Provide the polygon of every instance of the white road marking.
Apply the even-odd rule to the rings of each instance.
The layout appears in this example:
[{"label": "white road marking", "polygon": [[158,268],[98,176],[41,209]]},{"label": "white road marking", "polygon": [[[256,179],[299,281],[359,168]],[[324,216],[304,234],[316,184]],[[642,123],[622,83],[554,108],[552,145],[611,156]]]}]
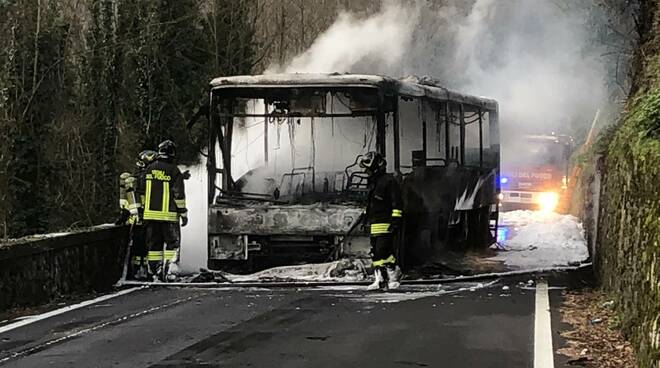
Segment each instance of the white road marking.
[{"label": "white road marking", "polygon": [[536,289],[535,316],[534,339],[534,368],[554,368],[554,361],[552,337],[551,319],[548,290],[548,285],[546,281],[538,281]]},{"label": "white road marking", "polygon": [[178,299],[168,303],[157,306],[135,313],[129,315],[125,315],[113,320],[107,321],[102,323],[85,329],[79,330],[70,334],[59,337],[17,352],[10,352],[7,356],[0,358],[0,365],[1,365],[8,361],[32,354],[44,350],[53,345],[61,343],[88,333],[96,331],[109,326],[114,326],[160,310],[174,306],[181,303],[190,301],[196,298],[196,296],[190,296],[190,297]]},{"label": "white road marking", "polygon": [[116,293],[106,295],[90,300],[85,301],[80,303],[68,306],[45,313],[32,316],[22,317],[17,321],[0,327],[0,334],[10,331],[23,326],[27,325],[71,311],[95,304],[104,301],[139,290],[146,288],[144,287],[135,287],[128,289],[122,290]]}]

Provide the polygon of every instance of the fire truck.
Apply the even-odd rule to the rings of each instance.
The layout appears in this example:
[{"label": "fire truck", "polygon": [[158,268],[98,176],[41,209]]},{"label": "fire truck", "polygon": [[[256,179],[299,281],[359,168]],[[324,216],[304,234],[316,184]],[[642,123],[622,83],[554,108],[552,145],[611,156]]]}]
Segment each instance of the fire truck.
[{"label": "fire truck", "polygon": [[573,147],[573,138],[568,135],[525,135],[516,141],[516,145],[510,145],[504,152],[504,157],[500,179],[501,191],[500,198],[502,210],[530,209],[551,212],[551,211],[564,212],[567,204],[569,193],[568,189],[569,184],[570,157]]},{"label": "fire truck", "polygon": [[323,261],[345,257],[369,257],[369,234],[359,229],[347,236],[361,216],[366,204],[368,176],[357,164],[361,156],[375,150],[387,158],[387,169],[400,183],[404,201],[404,230],[398,242],[406,242],[405,253],[397,256],[410,266],[420,265],[449,251],[470,247],[486,247],[494,242],[497,227],[500,153],[497,101],[463,94],[445,88],[431,78],[412,77],[397,79],[384,76],[331,73],[235,76],[216,78],[211,82],[208,109],[208,265],[210,269],[225,269],[229,266],[264,260],[270,265]]}]

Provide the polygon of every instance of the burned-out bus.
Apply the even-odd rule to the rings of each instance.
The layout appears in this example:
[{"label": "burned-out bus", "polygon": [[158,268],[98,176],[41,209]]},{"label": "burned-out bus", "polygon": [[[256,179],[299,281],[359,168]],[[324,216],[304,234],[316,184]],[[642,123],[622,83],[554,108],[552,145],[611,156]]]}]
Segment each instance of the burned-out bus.
[{"label": "burned-out bus", "polygon": [[275,265],[296,262],[317,262],[346,257],[369,257],[369,235],[359,227],[347,237],[347,232],[364,211],[368,188],[368,176],[357,164],[361,156],[370,151],[379,151],[387,160],[387,171],[394,174],[400,183],[404,199],[404,230],[399,239],[399,256],[408,268],[436,260],[448,251],[487,246],[493,242],[497,227],[499,184],[499,160],[498,105],[494,100],[461,94],[444,88],[432,79],[412,77],[397,79],[381,76],[334,73],[237,76],[216,78],[210,83],[208,161],[208,264],[210,269],[221,269],[226,266],[249,263]]}]

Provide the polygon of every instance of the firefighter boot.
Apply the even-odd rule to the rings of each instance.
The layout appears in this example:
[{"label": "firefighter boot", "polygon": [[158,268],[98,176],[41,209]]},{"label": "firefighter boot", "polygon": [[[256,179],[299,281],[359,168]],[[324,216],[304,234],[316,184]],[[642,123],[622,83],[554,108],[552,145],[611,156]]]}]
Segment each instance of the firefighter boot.
[{"label": "firefighter boot", "polygon": [[148,263],[148,273],[150,281],[155,282],[161,282],[162,280],[163,270],[163,266],[162,262],[158,261],[152,261]]},{"label": "firefighter boot", "polygon": [[170,282],[176,281],[178,275],[180,271],[179,264],[179,249],[176,249],[175,254],[175,256],[168,262],[167,263],[167,268],[166,279],[169,283]]},{"label": "firefighter boot", "polygon": [[139,281],[147,281],[149,277],[148,267],[145,264],[146,260],[142,259],[142,262],[139,264],[136,272],[134,278]]},{"label": "firefighter boot", "polygon": [[381,267],[375,267],[374,270],[374,282],[367,287],[367,291],[378,290],[386,287],[387,283],[386,285],[385,279],[383,275],[384,271]]},{"label": "firefighter boot", "polygon": [[386,267],[385,268],[387,272],[388,280],[388,288],[391,290],[398,289],[400,285],[400,274],[401,274],[400,270],[398,266],[391,265]]}]

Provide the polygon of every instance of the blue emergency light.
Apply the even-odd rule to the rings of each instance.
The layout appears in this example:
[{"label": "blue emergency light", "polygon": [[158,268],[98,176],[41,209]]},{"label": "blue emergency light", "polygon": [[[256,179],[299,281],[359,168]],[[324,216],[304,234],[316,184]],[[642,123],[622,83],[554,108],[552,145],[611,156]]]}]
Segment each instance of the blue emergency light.
[{"label": "blue emergency light", "polygon": [[503,176],[503,177],[500,178],[500,183],[503,184],[507,184],[509,180],[509,178]]}]

